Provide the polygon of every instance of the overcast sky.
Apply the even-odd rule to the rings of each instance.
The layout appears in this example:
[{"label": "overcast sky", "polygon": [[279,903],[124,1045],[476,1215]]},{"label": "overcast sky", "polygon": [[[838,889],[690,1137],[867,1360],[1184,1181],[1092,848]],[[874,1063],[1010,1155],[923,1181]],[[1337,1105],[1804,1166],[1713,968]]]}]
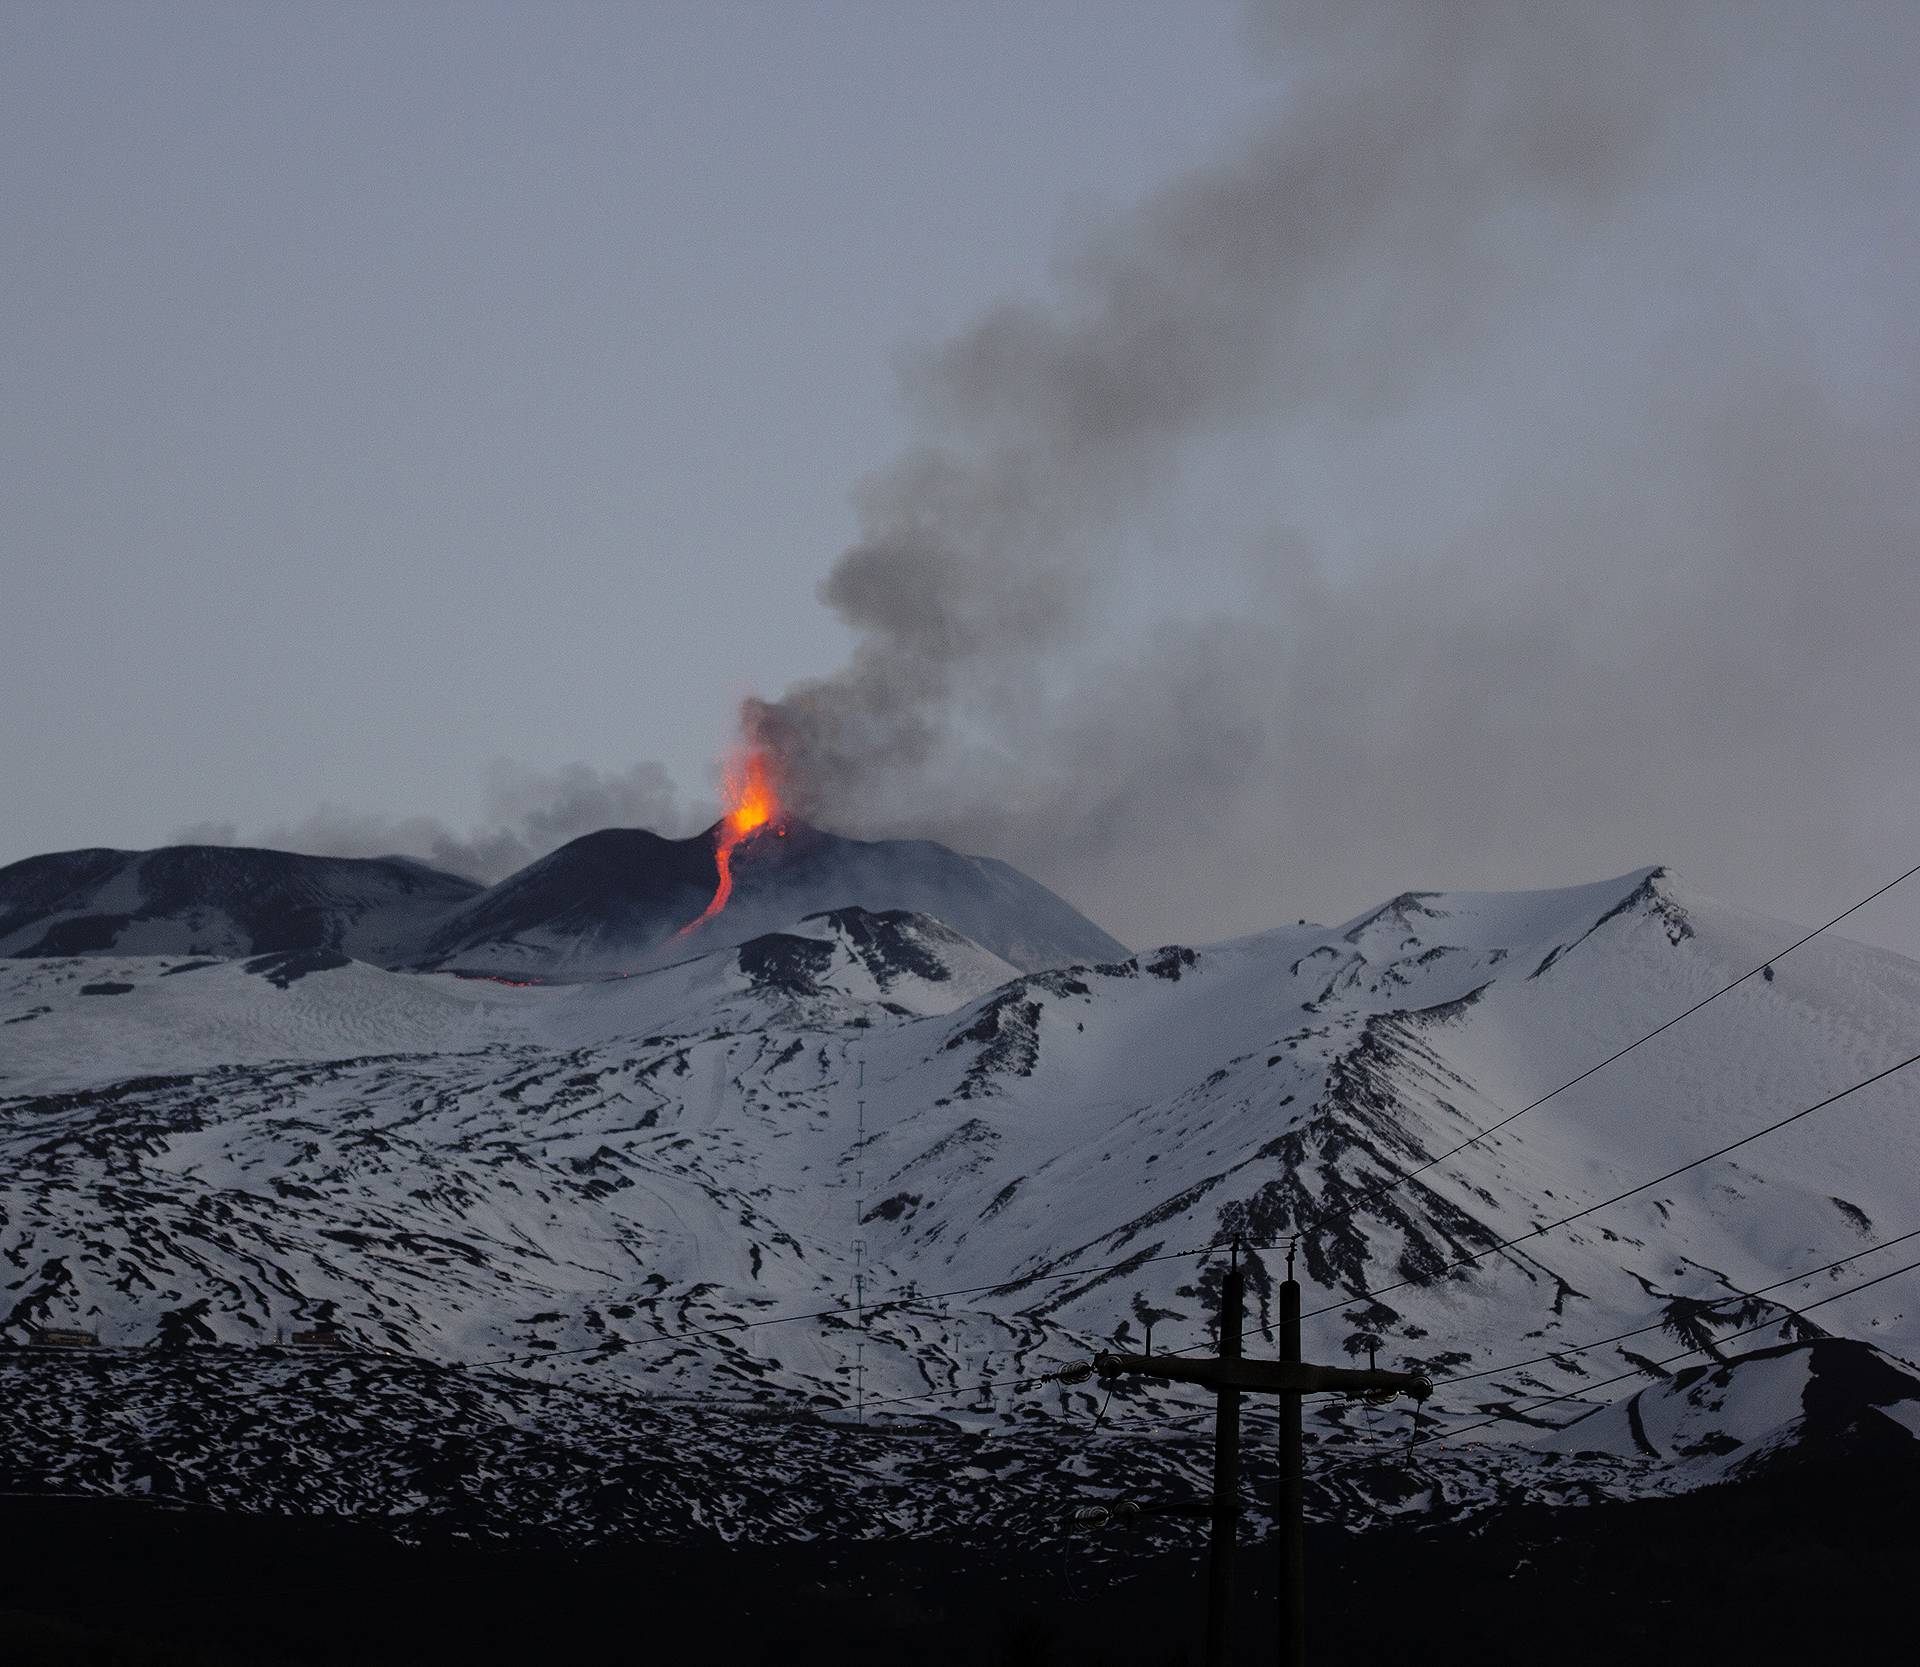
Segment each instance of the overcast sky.
[{"label": "overcast sky", "polygon": [[[1047,4],[540,4],[0,6],[0,548],[5,554],[0,861],[74,845],[150,846],[189,832],[351,851],[409,848],[496,870],[603,820],[697,826],[745,697],[766,699],[823,821],[861,833],[926,832],[1015,860],[1136,943],[1345,915],[1403,887],[1569,884],[1661,860],[1725,900],[1812,920],[1920,859],[1920,490],[1915,490],[1920,8],[1898,4]],[[1920,950],[1920,899],[1858,929]]]}]

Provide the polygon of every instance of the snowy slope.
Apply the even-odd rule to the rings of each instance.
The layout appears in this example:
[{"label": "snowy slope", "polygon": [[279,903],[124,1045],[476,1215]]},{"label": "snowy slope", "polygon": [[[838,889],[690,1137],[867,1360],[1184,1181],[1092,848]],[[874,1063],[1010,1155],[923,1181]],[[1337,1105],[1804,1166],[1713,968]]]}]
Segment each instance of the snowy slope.
[{"label": "snowy slope", "polygon": [[1920,1379],[1861,1340],[1823,1337],[1750,1350],[1731,1361],[1709,1360],[1690,1365],[1598,1408],[1534,1444],[1543,1452],[1582,1453],[1604,1452],[1686,1463],[1693,1478],[1722,1477],[1779,1458],[1811,1440],[1859,1440],[1904,1443],[1920,1432]]},{"label": "snowy slope", "polygon": [[735,890],[727,908],[683,938],[680,930],[698,919],[715,890],[714,829],[679,842],[636,830],[607,830],[573,841],[452,912],[435,930],[411,964],[548,977],[594,976],[636,970],[698,950],[729,946],[783,927],[797,916],[854,905],[879,913],[902,910],[935,918],[1015,965],[1028,970],[1125,954],[1124,948],[1060,898],[1004,863],[962,855],[930,841],[863,841],[837,836],[791,818],[746,840],[734,857]]},{"label": "snowy slope", "polygon": [[476,883],[430,869],[408,858],[338,859],[246,848],[181,846],[143,852],[92,849],[39,856],[0,868],[0,956],[61,956],[105,953],[232,956],[323,949],[378,960],[406,953],[429,925],[482,889]]},{"label": "snowy slope", "polygon": [[[1915,1401],[1885,1385],[1920,1348],[1920,1301],[1895,1282],[1798,1321],[1788,1307],[1846,1284],[1852,1269],[1714,1310],[1702,1305],[1858,1251],[1862,1275],[1899,1264],[1870,1247],[1920,1223],[1920,1067],[1709,1165],[1505,1251],[1491,1248],[1725,1143],[1920,1049],[1920,965],[1834,937],[1818,939],[1646,1047],[1389,1194],[1376,1188],[1545,1092],[1794,940],[1793,928],[1724,908],[1650,869],[1592,886],[1526,894],[1407,894],[1353,921],[1030,974],[929,918],[842,909],[626,978],[539,988],[353,965],[203,966],[111,957],[14,964],[0,972],[1,1234],[14,1339],[37,1323],[91,1326],[116,1347],[224,1342],[235,1385],[280,1327],[326,1320],[363,1348],[469,1370],[489,1360],[584,1395],[725,1396],[787,1413],[1023,1377],[1154,1325],[1156,1348],[1210,1341],[1221,1256],[1173,1255],[1233,1236],[1265,1246],[1324,1216],[1300,1242],[1309,1356],[1425,1368],[1442,1382],[1426,1429],[1494,1420],[1448,1457],[1450,1500],[1589,1496],[1691,1485],[1805,1435],[1790,1404],[1822,1382],[1906,1440]],[[1093,1390],[998,1390],[904,1406],[974,1430],[1033,1419],[1077,1440]],[[1641,1361],[1758,1325],[1721,1390],[1648,1371],[1641,1444],[1612,1402],[1633,1385],[1579,1392]],[[1404,1414],[1320,1403],[1314,1434],[1330,1460],[1406,1430]],[[1103,1428],[1135,1441],[1189,1416],[1177,1396],[1124,1385]],[[1406,1498],[1388,1468],[1328,1472],[1326,1500]],[[1850,1375],[1805,1344],[1822,1330],[1872,1339],[1879,1365]],[[1268,1320],[1279,1253],[1252,1249],[1249,1321]],[[896,1300],[860,1323],[847,1312],[858,1244],[866,1291]],[[689,1339],[670,1335],[819,1310],[818,1317]],[[940,1301],[925,1295],[1018,1276],[1034,1282]],[[1654,1334],[1581,1355],[1578,1345],[1651,1323]],[[1448,1377],[1553,1353],[1557,1358],[1447,1386]]]},{"label": "snowy slope", "polygon": [[751,1026],[769,1014],[822,1012],[844,1019],[847,1003],[878,1008],[886,1018],[949,1011],[1018,976],[1012,966],[928,917],[848,908],[810,917],[731,949],[692,953],[641,978],[568,985],[520,984],[497,978],[399,973],[325,952],[257,956],[244,959],[97,956],[0,962],[0,1094],[21,1083],[37,1090],[116,1082],[128,1076],[384,1054],[456,1054],[511,1044],[590,1044],[680,1018]]},{"label": "snowy slope", "polygon": [[805,916],[848,907],[928,915],[1023,971],[1122,956],[1125,948],[1056,895],[1003,862],[960,854],[931,841],[850,840],[789,818],[747,840],[734,856],[735,895],[725,912],[700,922],[717,884],[715,829],[678,841],[636,829],[605,829],[570,842],[489,888],[407,859],[329,859],[265,850],[193,846],[138,852],[96,849],[50,854],[0,868],[0,957],[36,958],[120,954],[230,957],[322,952],[394,968],[488,972],[526,979],[578,979],[629,973],[748,942]]}]

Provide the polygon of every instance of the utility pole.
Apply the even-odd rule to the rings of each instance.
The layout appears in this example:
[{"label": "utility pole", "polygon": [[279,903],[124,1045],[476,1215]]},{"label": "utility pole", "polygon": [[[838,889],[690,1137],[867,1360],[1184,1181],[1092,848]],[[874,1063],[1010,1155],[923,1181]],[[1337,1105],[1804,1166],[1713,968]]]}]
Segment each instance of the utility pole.
[{"label": "utility pole", "polygon": [[[1280,1553],[1277,1586],[1279,1610],[1279,1660],[1282,1667],[1305,1667],[1304,1485],[1304,1448],[1302,1424],[1302,1394],[1291,1390],[1280,1395],[1279,1508],[1277,1525]],[[1281,1286],[1279,1356],[1283,1364],[1301,1365],[1301,1290],[1294,1276],[1294,1244],[1289,1243],[1286,1276]],[[1421,1397],[1430,1392],[1430,1385],[1412,1391]]]},{"label": "utility pole", "polygon": [[[1229,1646],[1233,1567],[1239,1511],[1238,1480],[1240,1453],[1240,1391],[1223,1380],[1216,1387],[1216,1412],[1209,1549],[1207,1626],[1204,1659],[1207,1667],[1224,1667]],[[1236,1241],[1230,1266],[1223,1280],[1219,1316],[1220,1365],[1230,1367],[1242,1357],[1241,1318],[1244,1305],[1244,1275],[1239,1264],[1239,1248]]]},{"label": "utility pole", "polygon": [[1275,1362],[1243,1358],[1240,1346],[1244,1280],[1235,1244],[1234,1262],[1223,1282],[1220,1322],[1220,1355],[1214,1358],[1109,1352],[1096,1355],[1093,1367],[1103,1380],[1135,1375],[1214,1388],[1217,1396],[1213,1510],[1208,1589],[1209,1605],[1205,1661],[1211,1667],[1226,1662],[1231,1594],[1231,1564],[1237,1524],[1240,1396],[1245,1393],[1274,1394],[1281,1402],[1280,1505],[1280,1667],[1304,1667],[1304,1503],[1301,1398],[1308,1393],[1407,1394],[1421,1401],[1431,1394],[1432,1383],[1422,1374],[1313,1365],[1300,1360],[1300,1289],[1293,1277],[1293,1256],[1289,1252],[1287,1280],[1282,1284],[1280,1356]]}]

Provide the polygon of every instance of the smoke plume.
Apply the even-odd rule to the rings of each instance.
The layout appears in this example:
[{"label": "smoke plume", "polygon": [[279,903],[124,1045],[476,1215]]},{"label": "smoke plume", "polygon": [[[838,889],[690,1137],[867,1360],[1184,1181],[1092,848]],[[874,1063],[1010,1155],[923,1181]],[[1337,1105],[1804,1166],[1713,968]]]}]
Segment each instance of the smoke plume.
[{"label": "smoke plume", "polygon": [[1275,77],[1274,118],[1232,153],[1081,239],[1062,262],[1056,296],[997,306],[906,371],[913,444],[858,492],[859,532],[821,594],[857,636],[843,668],[745,710],[802,809],[848,831],[917,831],[1004,856],[1059,884],[1125,936],[1217,934],[1360,905],[1401,884],[1547,884],[1670,859],[1735,898],[1811,910],[1832,892],[1794,887],[1890,860],[1919,806],[1908,719],[1920,702],[1911,294],[1920,14],[1908,6],[1345,0],[1260,7],[1253,31]]},{"label": "smoke plume", "polygon": [[[487,882],[496,881],[572,839],[608,827],[642,827],[669,834],[692,832],[666,769],[652,761],[607,774],[581,762],[546,771],[500,760],[488,772],[483,823],[463,834],[433,817],[391,818],[324,805],[297,822],[269,827],[249,843],[319,855],[365,857],[398,855],[418,858],[437,868]],[[174,843],[239,844],[239,828],[228,821],[181,828],[171,837]]]}]

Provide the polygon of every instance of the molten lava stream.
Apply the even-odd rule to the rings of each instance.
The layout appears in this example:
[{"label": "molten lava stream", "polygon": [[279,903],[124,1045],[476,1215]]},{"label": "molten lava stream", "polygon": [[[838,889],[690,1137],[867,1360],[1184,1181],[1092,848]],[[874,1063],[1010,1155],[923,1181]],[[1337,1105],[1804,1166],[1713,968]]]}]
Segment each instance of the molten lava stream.
[{"label": "molten lava stream", "polygon": [[763,753],[751,749],[730,759],[725,771],[723,789],[726,809],[717,833],[715,852],[718,880],[716,892],[700,916],[680,929],[679,935],[685,936],[724,908],[733,890],[732,859],[738,845],[773,821],[781,809],[771,766]]}]

